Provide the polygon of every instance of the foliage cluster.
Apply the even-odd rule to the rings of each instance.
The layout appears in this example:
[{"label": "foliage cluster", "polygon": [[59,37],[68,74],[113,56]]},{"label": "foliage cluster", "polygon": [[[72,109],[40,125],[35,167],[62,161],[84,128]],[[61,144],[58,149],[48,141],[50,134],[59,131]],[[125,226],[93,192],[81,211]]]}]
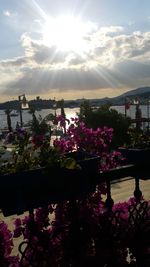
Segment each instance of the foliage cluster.
[{"label": "foliage cluster", "polygon": [[[17,128],[14,132],[10,132],[7,136],[5,142],[7,143],[12,142],[15,146],[12,152],[12,157],[10,161],[6,161],[5,163],[1,165],[1,173],[13,172],[30,169],[49,166],[56,166],[61,167],[63,160],[65,156],[64,153],[68,152],[77,151],[85,151],[91,154],[97,155],[101,157],[99,167],[101,170],[105,170],[114,167],[118,164],[118,161],[120,153],[113,151],[111,151],[109,147],[111,143],[113,134],[113,129],[105,127],[103,128],[98,128],[94,130],[91,128],[87,128],[84,122],[83,122],[77,118],[72,118],[70,121],[60,115],[54,118],[53,124],[60,125],[64,130],[64,135],[61,137],[54,140],[53,146],[50,145],[51,129],[45,127],[45,122],[40,123],[37,119],[33,113],[32,131],[30,132],[22,128]],[[68,128],[66,128],[66,124],[68,124]]]},{"label": "foliage cluster", "polygon": [[115,110],[110,108],[110,105],[104,105],[97,108],[92,109],[88,101],[85,101],[81,106],[79,116],[85,123],[87,127],[95,129],[99,127],[107,126],[109,128],[113,128],[113,138],[110,146],[113,148],[117,148],[117,147],[121,146],[130,141],[130,137],[128,133],[128,131],[131,121],[130,123],[130,118],[124,116],[123,114],[119,113]]},{"label": "foliage cluster", "polygon": [[130,128],[128,131],[128,133],[130,137],[130,141],[126,144],[125,145],[126,148],[132,148],[141,149],[150,148],[150,132],[149,130],[145,131],[143,130],[137,131],[136,128]]}]

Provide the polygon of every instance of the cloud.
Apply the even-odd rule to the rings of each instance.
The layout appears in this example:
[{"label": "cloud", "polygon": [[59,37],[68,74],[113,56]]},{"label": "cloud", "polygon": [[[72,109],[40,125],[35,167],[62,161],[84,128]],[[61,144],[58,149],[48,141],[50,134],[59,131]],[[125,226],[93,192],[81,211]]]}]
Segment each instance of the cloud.
[{"label": "cloud", "polygon": [[24,47],[25,51],[25,55],[30,58],[30,61],[32,58],[32,61],[40,65],[43,64],[48,64],[50,65],[63,62],[65,61],[68,55],[68,53],[59,51],[55,45],[49,47],[45,45],[40,41],[33,40],[26,32],[25,34],[23,34],[21,38],[22,46]]},{"label": "cloud", "polygon": [[68,63],[71,65],[77,66],[75,65],[80,65],[84,64],[86,60],[85,61],[85,57],[84,59],[83,57],[79,55],[74,53],[73,55],[73,53],[66,59],[68,59]]},{"label": "cloud", "polygon": [[58,51],[56,46],[48,47],[44,45],[32,44],[33,48],[34,48],[34,52],[33,59],[34,59],[36,63],[41,64],[49,63],[50,64],[65,62],[66,59],[68,54],[65,52]]},{"label": "cloud", "polygon": [[53,70],[37,68],[33,69],[25,69],[22,75],[19,79],[12,81],[7,85],[8,89],[4,93],[11,94],[15,89],[16,94],[23,93],[23,92],[29,95],[32,94],[43,94],[52,92],[54,90],[62,92],[67,91],[80,90],[84,91],[89,90],[97,90],[101,88],[119,88],[126,88],[124,87],[134,88],[140,85],[145,85],[150,83],[150,65],[144,65],[144,64],[132,61],[127,61],[120,63],[116,64],[113,69],[109,69],[100,65],[95,68],[91,69],[65,69]]},{"label": "cloud", "polygon": [[121,83],[126,85],[126,86],[134,88],[135,87],[145,85],[149,85],[150,83],[150,63],[148,64],[141,63],[137,61],[126,60],[128,61],[121,62],[115,65],[114,70],[113,70],[115,78]]},{"label": "cloud", "polygon": [[106,34],[110,35],[110,33],[118,33],[123,31],[125,29],[121,26],[110,26],[106,27],[101,27],[99,31],[100,32],[104,34]]},{"label": "cloud", "polygon": [[23,66],[23,65],[28,63],[28,61],[26,57],[17,57],[19,58],[15,58],[11,60],[3,60],[0,62],[0,66],[3,67],[7,67],[5,68],[12,67],[19,67]]},{"label": "cloud", "polygon": [[102,87],[102,88],[110,86],[109,85],[109,83],[104,78],[102,73],[97,74],[97,71],[91,70],[68,69],[52,70],[37,68],[33,69],[29,69],[25,70],[21,78],[16,81],[12,82],[8,85],[8,88],[7,93],[11,93],[12,89],[14,90],[15,89],[17,93],[20,92],[21,89],[25,92],[29,94],[32,92],[32,94],[40,93],[45,93],[54,89],[63,91],[66,90],[77,90],[75,89],[85,90],[93,88],[97,88]]},{"label": "cloud", "polygon": [[[76,53],[73,51],[61,51],[55,46],[46,46],[42,41],[42,37],[38,39],[33,38],[28,33],[24,33],[21,38],[21,44],[24,50],[24,56],[0,62],[0,68],[3,79],[0,83],[1,91],[3,88],[3,94],[10,95],[17,95],[21,93],[32,94],[39,94],[57,91],[64,92],[93,90],[97,90],[107,88],[112,88],[117,91],[120,88],[135,88],[141,86],[150,84],[150,32],[140,32],[126,33],[124,28],[120,26],[113,26],[109,27],[102,27],[89,34],[86,39],[89,48],[88,52],[81,54]],[[91,93],[93,97],[95,96]]]},{"label": "cloud", "polygon": [[13,17],[17,15],[17,14],[10,10],[3,10],[3,16],[8,17]]},{"label": "cloud", "polygon": [[140,33],[142,32],[134,32],[131,34],[120,34],[116,36],[110,36],[106,35],[102,36],[101,34],[98,38],[102,41],[97,42],[97,45],[95,46],[94,53],[96,59],[103,64],[109,66],[111,66],[119,62],[125,61],[128,60],[134,60],[140,62],[145,62],[150,56],[150,32]]},{"label": "cloud", "polygon": [[3,13],[4,16],[9,17],[11,16],[11,12],[8,10],[4,10]]}]

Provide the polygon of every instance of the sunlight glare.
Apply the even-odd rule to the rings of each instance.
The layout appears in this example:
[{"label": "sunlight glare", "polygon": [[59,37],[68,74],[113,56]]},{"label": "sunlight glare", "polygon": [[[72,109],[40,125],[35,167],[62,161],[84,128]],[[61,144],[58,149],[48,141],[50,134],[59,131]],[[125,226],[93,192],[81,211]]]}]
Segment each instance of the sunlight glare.
[{"label": "sunlight glare", "polygon": [[80,21],[80,20],[70,16],[64,16],[66,17],[53,18],[49,18],[46,22],[43,28],[43,41],[45,45],[50,46],[51,46],[55,45],[59,50],[64,51],[71,51],[76,52],[80,54],[88,52],[88,43],[86,39],[85,38],[88,33],[91,29],[90,30],[90,26],[88,23],[86,24]]}]

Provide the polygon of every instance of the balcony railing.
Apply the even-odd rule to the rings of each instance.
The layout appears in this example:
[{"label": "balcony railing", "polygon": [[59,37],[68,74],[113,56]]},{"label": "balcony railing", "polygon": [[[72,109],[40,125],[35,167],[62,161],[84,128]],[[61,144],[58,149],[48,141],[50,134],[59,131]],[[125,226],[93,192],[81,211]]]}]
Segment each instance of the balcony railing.
[{"label": "balcony railing", "polygon": [[[146,267],[150,266],[150,209],[148,201],[141,200],[143,192],[141,191],[139,182],[141,179],[146,180],[150,179],[149,165],[147,163],[140,165],[127,165],[110,170],[105,172],[101,172],[93,177],[93,185],[98,186],[104,182],[106,183],[106,189],[107,193],[106,196],[105,205],[107,212],[106,211],[107,216],[102,217],[98,224],[99,229],[97,239],[96,241],[98,245],[97,244],[98,251],[96,251],[94,260],[91,255],[89,260],[93,259],[91,264],[83,262],[79,265],[79,262],[75,264],[65,263],[69,265],[61,265],[59,266],[94,266],[92,267],[99,266],[117,267],[128,266],[126,265],[119,265],[116,260],[116,259],[112,257],[111,252],[115,250],[117,251],[121,245],[122,246],[129,248],[134,251],[134,256],[135,258],[131,266]],[[114,203],[111,192],[112,192],[112,184],[120,182],[123,179],[127,179],[127,177],[135,180],[135,187],[134,192],[135,202],[131,204],[128,210],[128,223],[126,229],[122,229],[122,223],[120,218],[121,210],[113,210]],[[70,220],[75,233],[78,222],[78,218],[76,204],[76,200],[71,198],[70,202],[71,218]],[[27,266],[22,264],[26,258],[26,252],[33,249],[30,243],[31,242],[27,242],[27,246],[25,250],[23,248],[25,241],[19,245],[19,250],[22,255],[21,266]],[[35,234],[34,221],[34,215],[33,208],[28,202],[28,208],[31,219],[32,217],[31,236]],[[1,191],[3,195],[7,194],[9,188],[9,184],[7,185],[1,186]],[[30,258],[29,266],[37,266],[33,264],[33,257]],[[107,251],[105,250],[109,251],[108,257],[104,257],[103,253]],[[99,257],[96,253],[102,253],[101,258],[101,262],[99,262]],[[63,202],[63,194],[65,195],[64,200],[66,200],[65,192],[61,192],[62,196],[62,204]],[[83,199],[86,199],[86,195],[84,193]],[[12,204],[10,200],[10,206],[12,209]],[[129,238],[132,232],[132,239]],[[9,210],[7,214],[9,216]],[[90,192],[88,190],[87,194]],[[61,206],[61,203],[58,204]],[[54,200],[52,203],[54,204]],[[108,259],[110,256],[110,260]],[[57,204],[57,198],[56,201]]]}]

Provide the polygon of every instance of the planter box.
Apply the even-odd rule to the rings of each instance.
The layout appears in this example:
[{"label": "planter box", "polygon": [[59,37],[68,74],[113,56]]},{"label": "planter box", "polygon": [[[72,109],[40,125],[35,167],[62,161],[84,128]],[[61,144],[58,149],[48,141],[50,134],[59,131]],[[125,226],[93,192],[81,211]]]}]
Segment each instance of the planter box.
[{"label": "planter box", "polygon": [[86,153],[83,151],[77,151],[73,152],[65,153],[65,156],[69,157],[67,158],[72,158],[77,161],[77,162],[81,167],[83,172],[87,174],[87,176],[92,175],[90,174],[98,173],[99,171],[99,165],[100,157],[99,157],[95,155],[91,155],[90,153]]},{"label": "planter box", "polygon": [[148,148],[144,149],[128,148],[119,148],[118,151],[122,153],[121,154],[125,157],[125,162],[128,164],[141,164],[150,163],[150,149]]},{"label": "planter box", "polygon": [[56,203],[63,200],[76,199],[83,197],[90,192],[94,191],[96,185],[94,181],[94,177],[98,171],[99,157],[86,154],[82,154],[72,153],[67,155],[69,156],[78,158],[80,159],[76,161],[81,165],[81,170],[79,169],[52,168],[48,171],[44,168],[19,172],[14,174],[2,175],[0,177],[1,184],[0,205],[4,215],[6,216],[14,214],[20,214],[27,210],[40,207],[45,206],[51,203]]},{"label": "planter box", "polygon": [[125,159],[125,164],[131,164],[135,165],[135,170],[133,174],[136,177],[142,179],[150,179],[150,174],[149,170],[150,164],[150,148],[142,149],[135,149],[119,148],[118,151],[121,152],[122,155]]}]

